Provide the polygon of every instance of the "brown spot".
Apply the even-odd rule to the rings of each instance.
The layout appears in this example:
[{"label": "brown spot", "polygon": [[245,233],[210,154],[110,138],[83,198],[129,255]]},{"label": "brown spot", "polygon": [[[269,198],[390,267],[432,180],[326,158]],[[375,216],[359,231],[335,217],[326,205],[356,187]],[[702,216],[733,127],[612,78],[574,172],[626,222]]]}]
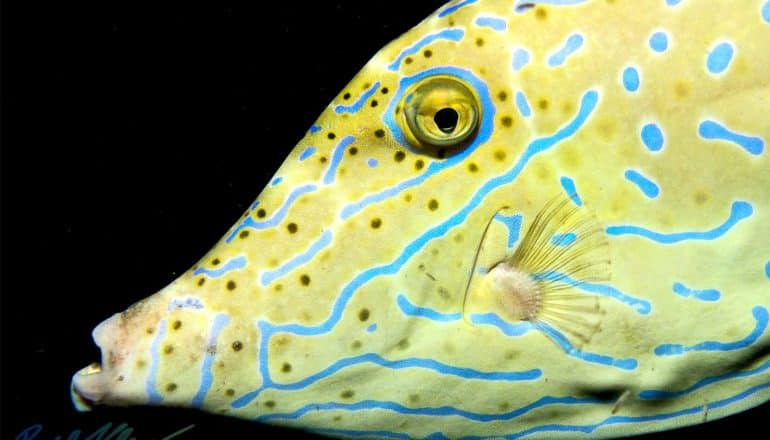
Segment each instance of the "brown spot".
[{"label": "brown spot", "polygon": [[430,58],[432,55],[433,54],[431,50],[427,49],[423,51],[423,56],[426,58]]},{"label": "brown spot", "polygon": [[343,95],[343,99],[346,100],[350,99],[351,95],[349,92],[347,92]]},{"label": "brown spot", "polygon": [[295,223],[290,223],[287,225],[287,229],[289,233],[293,234],[297,232],[298,228],[297,224]]},{"label": "brown spot", "polygon": [[229,397],[230,397],[234,396],[235,392],[235,390],[230,388],[225,391],[225,395]]},{"label": "brown spot", "polygon": [[415,163],[414,167],[416,171],[417,170],[421,170],[424,166],[424,161],[420,159],[418,159]]},{"label": "brown spot", "polygon": [[544,111],[548,109],[549,105],[549,103],[547,99],[543,98],[538,101],[538,108],[539,108]]},{"label": "brown spot", "polygon": [[411,57],[407,57],[404,59],[404,63],[407,64],[407,65],[412,63],[413,59]]},{"label": "brown spot", "polygon": [[213,259],[211,264],[215,266],[219,264],[220,264],[220,260],[219,258],[215,258]]},{"label": "brown spot", "polygon": [[164,348],[164,352],[165,354],[169,354],[173,353],[174,349],[175,348],[171,345],[166,345]]},{"label": "brown spot", "polygon": [[358,149],[355,147],[351,147],[348,151],[348,153],[352,156],[356,155],[358,153]]},{"label": "brown spot", "polygon": [[496,150],[494,154],[494,156],[495,160],[500,161],[504,161],[506,158],[506,153],[502,150]]},{"label": "brown spot", "polygon": [[381,89],[381,93],[383,94],[387,94],[389,91],[388,87],[384,87]]},{"label": "brown spot", "polygon": [[476,46],[481,47],[484,45],[484,41],[483,38],[479,38],[481,37],[477,38],[476,38],[475,42]]},{"label": "brown spot", "polygon": [[468,164],[468,170],[472,173],[474,173],[478,171],[478,165],[472,162]]},{"label": "brown spot", "polygon": [[418,403],[420,399],[419,395],[417,394],[410,394],[408,397],[409,402],[413,404]]},{"label": "brown spot", "polygon": [[344,391],[340,394],[341,398],[345,399],[349,399],[353,397],[354,396],[354,392],[351,390],[348,390]]},{"label": "brown spot", "polygon": [[413,197],[412,196],[412,195],[408,193],[404,195],[404,201],[408,203],[410,203],[411,202]]},{"label": "brown spot", "polygon": [[322,156],[319,158],[319,162],[322,163],[326,163],[328,159],[324,156]]},{"label": "brown spot", "polygon": [[279,283],[274,286],[274,290],[278,292],[282,291],[283,287],[283,285]]},{"label": "brown spot", "polygon": [[231,280],[227,282],[226,287],[227,289],[231,291],[235,289],[236,288],[236,284],[235,281]]},{"label": "brown spot", "polygon": [[275,401],[269,400],[265,402],[264,405],[269,408],[274,408],[276,405]]},{"label": "brown spot", "polygon": [[152,334],[154,333],[154,329],[152,328],[146,328],[146,333],[151,335]]},{"label": "brown spot", "polygon": [[458,233],[454,237],[454,242],[457,243],[462,243],[463,241],[463,235]]},{"label": "brown spot", "polygon": [[505,127],[510,127],[513,125],[513,121],[512,117],[508,116],[503,116],[500,120],[501,124]]},{"label": "brown spot", "polygon": [[539,7],[535,9],[535,17],[539,20],[546,20],[547,18],[547,12],[544,7]]},{"label": "brown spot", "polygon": [[174,330],[178,330],[182,325],[182,322],[179,320],[175,320],[172,325],[172,329]]},{"label": "brown spot", "polygon": [[506,101],[506,100],[508,96],[506,92],[504,91],[500,91],[497,96],[500,101]]},{"label": "brown spot", "polygon": [[311,280],[310,279],[309,275],[305,274],[303,274],[302,276],[301,274],[300,280],[301,284],[305,286],[309,285]]},{"label": "brown spot", "polygon": [[202,277],[198,280],[197,284],[198,286],[202,286],[205,282],[205,278],[203,277]]},{"label": "brown spot", "polygon": [[394,159],[396,162],[400,162],[404,160],[405,156],[405,154],[403,151],[399,151],[394,154]]},{"label": "brown spot", "polygon": [[352,345],[351,343],[351,347],[353,350],[357,350],[360,349],[362,345],[360,341],[356,340],[357,341],[353,341]]},{"label": "brown spot", "polygon": [[373,108],[378,106],[378,102],[377,100],[373,100],[370,102],[370,106]]},{"label": "brown spot", "polygon": [[281,370],[283,373],[287,373],[291,372],[292,368],[291,364],[287,363],[283,363],[281,369]]},{"label": "brown spot", "polygon": [[377,229],[381,226],[382,222],[380,218],[375,218],[371,220],[370,224],[371,228],[376,229]]},{"label": "brown spot", "polygon": [[697,205],[702,205],[708,201],[709,197],[707,193],[703,191],[697,191],[694,195],[694,200]]},{"label": "brown spot", "polygon": [[398,342],[397,346],[400,350],[404,350],[410,347],[408,346],[410,345],[408,339],[404,338]]},{"label": "brown spot", "polygon": [[168,383],[165,388],[167,392],[172,392],[176,390],[177,389],[177,385],[174,383]]},{"label": "brown spot", "polygon": [[260,208],[257,212],[257,217],[260,218],[264,218],[266,216],[266,212],[265,210]]},{"label": "brown spot", "polygon": [[687,97],[690,93],[690,86],[687,82],[683,80],[675,81],[674,88],[674,92],[677,97],[682,99]]},{"label": "brown spot", "polygon": [[364,308],[360,310],[358,314],[358,317],[360,321],[364,322],[368,320],[370,316],[370,313],[368,309]]},{"label": "brown spot", "polygon": [[383,138],[385,135],[385,133],[383,129],[377,129],[374,133],[377,138]]},{"label": "brown spot", "polygon": [[244,230],[239,233],[239,238],[244,239],[248,237],[249,236],[249,232],[248,230]]},{"label": "brown spot", "polygon": [[231,345],[233,351],[237,352],[243,349],[243,344],[241,341],[235,340]]},{"label": "brown spot", "polygon": [[428,204],[428,209],[432,211],[434,211],[438,209],[438,201],[434,199],[431,199]]}]

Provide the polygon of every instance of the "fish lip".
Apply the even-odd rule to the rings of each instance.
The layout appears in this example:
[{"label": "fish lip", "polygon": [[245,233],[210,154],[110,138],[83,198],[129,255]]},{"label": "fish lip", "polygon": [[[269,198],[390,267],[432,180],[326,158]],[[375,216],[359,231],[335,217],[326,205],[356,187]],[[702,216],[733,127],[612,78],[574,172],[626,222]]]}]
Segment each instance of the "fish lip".
[{"label": "fish lip", "polygon": [[110,369],[112,363],[109,358],[105,356],[105,346],[107,339],[105,334],[108,322],[113,320],[109,319],[97,325],[92,332],[92,338],[94,342],[100,349],[102,363],[95,362],[79,370],[72,376],[71,383],[71,397],[73,404],[78,411],[90,411],[92,407],[105,401],[109,393],[112,372]]}]

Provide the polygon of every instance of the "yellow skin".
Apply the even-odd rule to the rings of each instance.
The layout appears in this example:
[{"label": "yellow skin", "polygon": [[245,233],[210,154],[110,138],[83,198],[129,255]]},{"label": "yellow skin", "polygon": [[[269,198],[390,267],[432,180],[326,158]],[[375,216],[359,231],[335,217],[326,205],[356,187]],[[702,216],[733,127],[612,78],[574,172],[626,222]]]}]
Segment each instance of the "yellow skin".
[{"label": "yellow skin", "polygon": [[[591,1],[517,8],[509,1],[480,1],[449,4],[380,51],[333,101],[285,161],[255,203],[199,263],[161,291],[99,325],[93,335],[103,354],[102,364],[79,371],[73,379],[73,400],[82,410],[93,404],[154,404],[201,407],[205,411],[316,430],[329,435],[410,436],[470,436],[609,437],[677,427],[721,417],[758,405],[770,398],[770,332],[766,331],[770,294],[770,123],[770,24],[763,19],[763,1],[668,4],[664,1],[632,2]],[[464,142],[448,147],[448,158],[423,142],[403,116],[419,95],[415,87],[436,75],[458,79],[471,93],[429,95],[425,125],[441,107],[458,103],[459,125],[468,105],[480,114],[479,124]],[[536,259],[557,248],[548,235],[535,244],[523,245],[537,215],[551,212],[548,234],[575,231],[575,224],[586,225],[561,260]],[[560,268],[576,285],[559,291],[536,276]],[[721,41],[735,48],[723,71],[708,63]],[[579,34],[580,46],[557,66],[548,61]],[[659,194],[645,193],[628,171],[635,170],[656,184]],[[663,131],[663,148],[656,148],[643,127],[654,122]],[[511,310],[531,302],[509,300],[520,289],[538,300],[526,310]],[[650,37],[658,30],[667,34],[666,49],[655,51]],[[714,123],[746,138],[718,139]],[[623,71],[634,66],[640,78],[637,91]],[[505,29],[485,25],[477,17],[502,18]],[[590,273],[557,266],[561,262],[586,264]],[[508,262],[530,279],[509,279]],[[527,97],[530,114],[516,101],[517,91]],[[516,57],[517,48],[527,48],[527,63]]]}]

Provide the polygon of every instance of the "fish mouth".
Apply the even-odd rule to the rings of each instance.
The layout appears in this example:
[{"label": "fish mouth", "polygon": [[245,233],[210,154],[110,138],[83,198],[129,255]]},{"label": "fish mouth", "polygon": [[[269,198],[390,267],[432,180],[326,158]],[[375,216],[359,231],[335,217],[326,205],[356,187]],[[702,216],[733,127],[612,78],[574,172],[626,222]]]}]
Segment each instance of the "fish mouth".
[{"label": "fish mouth", "polygon": [[113,319],[108,319],[97,326],[92,333],[92,337],[96,345],[100,348],[102,363],[95,362],[81,369],[74,374],[71,381],[71,397],[73,404],[78,411],[90,411],[94,405],[99,404],[105,401],[109,393],[112,381],[113,372],[109,368],[111,362],[108,362],[105,366],[104,362],[108,359],[105,355],[105,343],[107,340],[107,328]]}]

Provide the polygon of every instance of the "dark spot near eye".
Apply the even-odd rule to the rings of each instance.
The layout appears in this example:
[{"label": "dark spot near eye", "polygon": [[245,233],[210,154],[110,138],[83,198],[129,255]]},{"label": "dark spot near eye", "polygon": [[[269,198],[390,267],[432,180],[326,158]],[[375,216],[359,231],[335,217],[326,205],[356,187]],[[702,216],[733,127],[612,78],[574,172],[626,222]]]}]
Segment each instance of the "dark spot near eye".
[{"label": "dark spot near eye", "polygon": [[351,94],[349,93],[345,93],[343,96],[343,98],[344,100],[348,100],[351,96]]},{"label": "dark spot near eye", "polygon": [[459,116],[456,110],[452,108],[446,107],[441,109],[435,113],[433,118],[436,125],[442,132],[448,134],[453,132],[456,128]]},{"label": "dark spot near eye", "polygon": [[240,341],[234,341],[231,345],[232,349],[236,352],[240,351],[243,347],[243,343]]},{"label": "dark spot near eye", "polygon": [[428,49],[423,52],[423,56],[426,58],[430,58],[432,55],[432,51]]},{"label": "dark spot near eye", "polygon": [[249,232],[248,230],[244,230],[239,233],[239,238],[244,239],[248,237],[249,236]]},{"label": "dark spot near eye", "polygon": [[295,223],[290,223],[287,225],[287,229],[289,233],[293,234],[297,232],[298,228],[297,224]]},{"label": "dark spot near eye", "polygon": [[477,38],[475,41],[476,46],[480,47],[484,45],[484,41],[483,38]]},{"label": "dark spot near eye", "polygon": [[335,139],[336,137],[335,133],[331,132],[327,134],[327,138],[331,140]]},{"label": "dark spot near eye", "polygon": [[454,19],[450,17],[448,20],[449,27],[450,26],[454,26],[455,24],[455,23]]},{"label": "dark spot near eye", "polygon": [[381,93],[383,94],[387,94],[389,91],[390,90],[386,87],[384,87],[381,89]]},{"label": "dark spot near eye", "polygon": [[282,372],[287,373],[291,372],[292,368],[291,364],[287,363],[283,363],[281,370]]},{"label": "dark spot near eye", "polygon": [[172,329],[174,330],[178,330],[182,325],[182,322],[179,320],[175,320],[172,325]]},{"label": "dark spot near eye", "polygon": [[235,390],[233,389],[227,389],[225,392],[226,395],[230,397],[235,395]]},{"label": "dark spot near eye", "polygon": [[283,285],[279,283],[274,286],[274,290],[278,292],[282,291],[283,287]]},{"label": "dark spot near eye", "polygon": [[373,108],[378,106],[378,101],[374,100],[372,100],[370,104],[371,107]]},{"label": "dark spot near eye", "polygon": [[198,283],[197,281],[198,286],[202,286],[205,282],[205,278],[201,277],[198,281]]},{"label": "dark spot near eye", "polygon": [[521,13],[525,11],[535,7],[536,6],[532,3],[522,3],[516,7],[516,12]]},{"label": "dark spot near eye", "polygon": [[415,163],[415,165],[414,166],[416,170],[421,170],[424,166],[424,161],[420,159],[418,159]]},{"label": "dark spot near eye", "polygon": [[545,20],[547,17],[547,13],[545,9],[541,7],[540,7],[535,10],[535,15],[538,20]]},{"label": "dark spot near eye", "polygon": [[396,162],[400,162],[404,160],[405,156],[405,154],[403,151],[399,151],[395,153],[394,158]]},{"label": "dark spot near eye", "polygon": [[364,308],[359,311],[358,316],[359,320],[363,322],[368,320],[369,316],[370,318],[370,313],[368,309]]},{"label": "dark spot near eye", "polygon": [[236,288],[236,284],[235,281],[231,280],[227,282],[226,287],[227,289],[232,291],[233,290]]},{"label": "dark spot near eye", "polygon": [[354,396],[354,392],[351,390],[346,390],[340,394],[341,398],[345,399],[349,399],[353,397]]},{"label": "dark spot near eye", "polygon": [[366,90],[367,89],[371,87],[371,83],[367,82],[363,85],[362,89]]},{"label": "dark spot near eye", "polygon": [[164,348],[164,353],[166,354],[170,354],[174,351],[174,347],[171,345],[166,345]]},{"label": "dark spot near eye", "polygon": [[271,408],[275,407],[276,403],[274,401],[270,400],[268,402],[267,400],[264,404],[266,407]]},{"label": "dark spot near eye", "polygon": [[407,194],[404,195],[404,201],[408,203],[412,201],[412,195],[407,193]]},{"label": "dark spot near eye", "polygon": [[147,328],[146,331],[147,334],[152,334],[154,333],[154,329],[152,328]]},{"label": "dark spot near eye", "polygon": [[404,63],[407,64],[411,64],[413,60],[412,59],[411,57],[407,57],[404,59]]},{"label": "dark spot near eye", "polygon": [[361,348],[361,342],[356,340],[351,344],[351,348],[354,350],[357,350]]},{"label": "dark spot near eye", "polygon": [[305,286],[309,285],[311,280],[310,279],[309,275],[305,274],[303,274],[302,276],[301,274],[300,280],[301,284]]},{"label": "dark spot near eye", "polygon": [[428,209],[432,211],[434,211],[438,209],[438,201],[434,199],[431,199],[428,204]]},{"label": "dark spot near eye", "polygon": [[500,101],[504,101],[506,100],[508,96],[506,92],[504,91],[500,91],[497,96]]},{"label": "dark spot near eye", "polygon": [[349,154],[352,155],[352,156],[357,154],[358,153],[358,149],[355,147],[351,147],[348,151]]},{"label": "dark spot near eye", "polygon": [[505,127],[510,127],[513,125],[513,121],[512,117],[508,116],[505,116],[500,119],[501,124]]},{"label": "dark spot near eye", "polygon": [[468,166],[468,170],[472,173],[474,173],[478,171],[478,166],[474,163],[470,163]]},{"label": "dark spot near eye", "polygon": [[402,350],[404,350],[408,348],[410,344],[409,343],[408,339],[404,338],[405,339],[402,339],[398,342],[397,347]]},{"label": "dark spot near eye", "polygon": [[385,136],[385,133],[383,129],[377,129],[374,133],[376,137],[381,138]]},{"label": "dark spot near eye", "polygon": [[549,106],[549,103],[547,99],[540,99],[538,102],[538,107],[542,110],[547,110]]},{"label": "dark spot near eye", "polygon": [[327,158],[324,156],[323,156],[319,158],[319,160],[321,163],[325,163],[327,162]]},{"label": "dark spot near eye", "polygon": [[266,215],[266,211],[263,209],[259,209],[257,212],[257,217],[260,218],[264,218]]},{"label": "dark spot near eye", "polygon": [[176,390],[177,389],[177,385],[174,383],[168,383],[165,388],[167,392],[172,392]]},{"label": "dark spot near eye", "polygon": [[219,258],[214,258],[212,261],[212,265],[216,266],[216,264],[217,266],[220,262]]},{"label": "dark spot near eye", "polygon": [[381,226],[382,222],[380,218],[375,218],[371,220],[370,225],[373,229],[377,229]]}]

